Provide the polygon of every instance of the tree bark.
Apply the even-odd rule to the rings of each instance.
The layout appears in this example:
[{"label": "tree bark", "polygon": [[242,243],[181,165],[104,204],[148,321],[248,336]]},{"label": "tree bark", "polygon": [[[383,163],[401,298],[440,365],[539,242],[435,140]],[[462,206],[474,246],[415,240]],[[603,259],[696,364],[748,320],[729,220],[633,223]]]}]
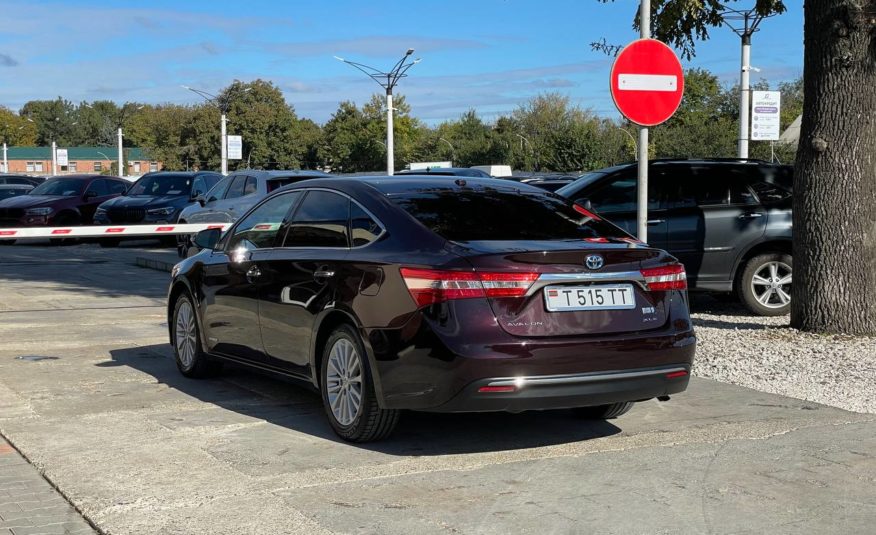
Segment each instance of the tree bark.
[{"label": "tree bark", "polygon": [[794,235],[794,256],[791,316],[791,326],[807,331],[864,335],[876,335],[876,0],[806,0],[804,8],[804,110],[795,170],[793,217]]}]

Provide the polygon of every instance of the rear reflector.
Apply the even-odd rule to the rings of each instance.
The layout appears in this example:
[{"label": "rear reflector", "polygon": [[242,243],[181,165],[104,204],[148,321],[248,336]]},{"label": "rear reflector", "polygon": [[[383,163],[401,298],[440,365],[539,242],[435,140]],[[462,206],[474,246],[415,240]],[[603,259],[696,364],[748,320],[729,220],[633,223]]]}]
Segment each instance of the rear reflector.
[{"label": "rear reflector", "polygon": [[505,386],[484,386],[479,388],[478,391],[480,393],[494,393],[511,392],[515,391],[516,387],[512,385]]},{"label": "rear reflector", "polygon": [[418,307],[425,306],[450,300],[485,297],[522,297],[538,277],[538,273],[508,273],[434,270],[413,268],[401,268],[400,272],[410,293]]},{"label": "rear reflector", "polygon": [[641,274],[645,279],[646,284],[649,290],[654,291],[683,290],[687,289],[686,274],[684,267],[680,264],[674,264],[655,268],[650,268],[641,270]]},{"label": "rear reflector", "polygon": [[666,378],[669,379],[684,377],[688,375],[688,371],[675,371],[677,372],[673,372],[666,374]]},{"label": "rear reflector", "polygon": [[597,215],[589,210],[577,204],[573,205],[574,210],[583,215],[595,221],[601,221],[601,218]]}]

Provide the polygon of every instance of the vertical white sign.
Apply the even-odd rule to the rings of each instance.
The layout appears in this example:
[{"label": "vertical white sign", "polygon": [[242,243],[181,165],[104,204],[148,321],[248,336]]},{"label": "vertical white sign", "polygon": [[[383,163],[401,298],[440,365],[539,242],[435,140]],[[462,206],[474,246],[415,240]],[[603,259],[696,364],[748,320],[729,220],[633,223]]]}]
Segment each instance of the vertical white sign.
[{"label": "vertical white sign", "polygon": [[242,159],[242,136],[236,135],[227,135],[227,158],[230,160],[238,160]]},{"label": "vertical white sign", "polygon": [[57,165],[62,166],[68,166],[68,149],[62,149],[58,148],[56,151]]},{"label": "vertical white sign", "polygon": [[751,140],[756,141],[775,141],[779,139],[781,133],[780,120],[780,105],[781,95],[779,91],[752,91],[751,122]]}]

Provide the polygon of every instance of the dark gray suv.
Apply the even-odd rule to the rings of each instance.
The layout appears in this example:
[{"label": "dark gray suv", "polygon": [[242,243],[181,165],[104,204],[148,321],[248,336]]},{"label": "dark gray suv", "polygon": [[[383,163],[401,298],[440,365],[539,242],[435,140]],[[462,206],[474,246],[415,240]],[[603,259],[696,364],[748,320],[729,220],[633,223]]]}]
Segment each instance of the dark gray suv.
[{"label": "dark gray suv", "polygon": [[[792,167],[760,161],[713,159],[709,160],[652,160],[649,167],[649,204],[648,241],[650,245],[669,251],[685,265],[691,289],[737,294],[746,306],[756,314],[769,316],[786,314],[789,310],[792,278],[791,213]],[[556,192],[579,203],[589,202],[596,211],[635,236],[636,230],[637,163],[631,163],[587,173]]]}]

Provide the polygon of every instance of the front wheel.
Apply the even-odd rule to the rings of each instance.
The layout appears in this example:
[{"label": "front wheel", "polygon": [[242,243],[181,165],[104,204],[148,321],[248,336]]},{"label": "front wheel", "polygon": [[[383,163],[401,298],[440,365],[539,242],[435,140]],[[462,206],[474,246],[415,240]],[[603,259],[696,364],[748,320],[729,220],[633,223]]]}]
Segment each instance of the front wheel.
[{"label": "front wheel", "polygon": [[748,309],[759,316],[778,316],[788,314],[790,310],[792,277],[792,256],[782,253],[770,253],[756,256],[750,259],[746,264],[739,281],[738,291],[741,299]]},{"label": "front wheel", "polygon": [[396,426],[399,418],[399,411],[379,407],[374,390],[372,374],[363,345],[356,331],[351,326],[341,325],[330,335],[324,347],[320,373],[320,388],[326,413],[332,428],[342,439],[353,442],[366,442],[379,440],[389,436]]},{"label": "front wheel", "polygon": [[198,324],[195,310],[192,300],[188,295],[183,294],[179,296],[176,302],[173,315],[173,337],[172,341],[177,367],[184,376],[194,378],[201,378],[209,376],[218,370],[219,365],[204,353],[200,340]]}]

